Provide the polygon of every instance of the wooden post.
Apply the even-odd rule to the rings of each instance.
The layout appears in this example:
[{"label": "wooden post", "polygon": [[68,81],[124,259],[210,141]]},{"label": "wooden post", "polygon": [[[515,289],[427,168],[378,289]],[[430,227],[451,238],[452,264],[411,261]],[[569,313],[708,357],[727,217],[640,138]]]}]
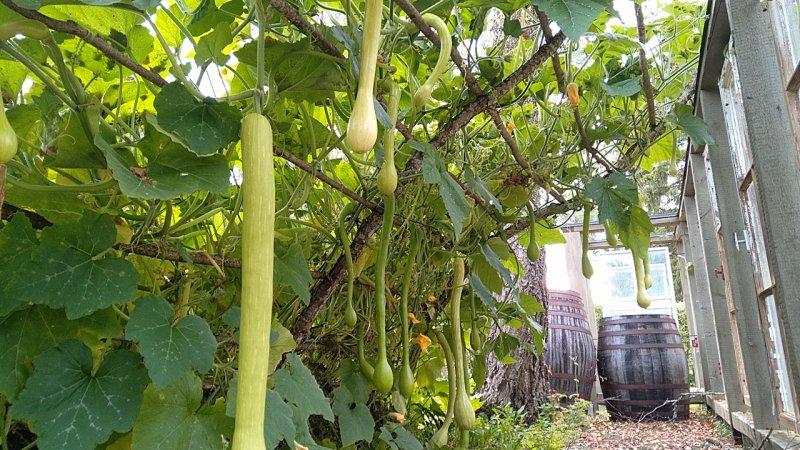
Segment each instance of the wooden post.
[{"label": "wooden post", "polygon": [[[687,261],[694,261],[688,243],[686,223],[682,223],[680,227],[682,237],[677,246],[680,257],[678,261],[681,283],[683,290],[683,301],[686,313],[690,337],[690,347],[689,351],[692,356],[694,372],[695,385],[703,391],[711,390],[711,382],[709,378],[710,366],[706,352],[707,341],[705,337],[707,333],[703,328],[703,323],[698,321],[696,316],[697,302],[697,285],[694,281],[694,276],[690,276],[687,267]],[[692,336],[696,336],[699,343],[698,349],[692,346]],[[717,345],[712,332],[711,337],[715,345]],[[685,203],[688,198],[684,198]]]},{"label": "wooden post", "polygon": [[[723,277],[730,288],[730,310],[723,290],[722,299],[714,298],[714,308],[718,334],[725,332],[725,324],[730,327],[730,321],[736,318],[738,333],[737,337],[742,351],[742,362],[746,376],[754,427],[758,429],[778,428],[772,381],[773,376],[756,296],[754,275],[749,253],[737,250],[733,241],[733,231],[744,229],[744,219],[741,212],[738,188],[728,141],[720,97],[718,91],[704,91],[700,92],[703,117],[719,146],[707,150],[719,208],[720,222],[721,249],[725,259],[720,258]],[[731,339],[731,347],[719,340],[726,393],[735,391],[733,384],[738,384],[738,372],[734,376],[730,371],[736,372],[736,359],[729,357],[735,353]],[[709,273],[716,275],[708,278],[710,282],[717,278],[716,267],[710,266]],[[731,404],[739,400],[731,396],[728,400],[731,411],[737,410]],[[715,229],[712,222],[710,227],[703,227],[704,241],[707,236],[706,228]],[[715,252],[706,252],[707,257]]]},{"label": "wooden post", "polygon": [[[724,392],[724,385],[722,381],[721,367],[709,285],[709,274],[702,239],[698,210],[696,195],[692,197],[684,197],[684,205],[689,242],[687,248],[693,264],[689,279],[693,284],[692,296],[697,306],[695,310],[698,324],[698,336],[701,346],[700,350],[705,364],[705,374],[708,380],[707,390],[718,392]],[[692,159],[692,173],[698,170],[704,174],[705,170],[702,166],[697,167]],[[695,184],[695,189],[706,189],[708,187]]]},{"label": "wooden post", "polygon": [[763,215],[767,252],[775,283],[774,293],[782,321],[785,348],[795,402],[800,394],[800,291],[797,280],[800,263],[800,239],[796,236],[800,217],[800,169],[798,163],[798,149],[792,131],[793,124],[788,112],[786,95],[794,95],[785,92],[778,59],[772,39],[774,34],[770,25],[769,14],[758,0],[740,0],[728,3],[728,16],[737,59],[746,120],[756,183]]}]

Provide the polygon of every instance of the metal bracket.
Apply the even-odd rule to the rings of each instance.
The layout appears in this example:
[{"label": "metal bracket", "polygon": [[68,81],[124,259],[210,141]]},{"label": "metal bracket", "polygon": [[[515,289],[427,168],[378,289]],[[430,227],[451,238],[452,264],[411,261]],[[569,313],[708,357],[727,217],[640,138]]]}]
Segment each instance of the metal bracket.
[{"label": "metal bracket", "polygon": [[737,251],[741,251],[740,244],[744,244],[743,248],[749,252],[750,250],[750,239],[748,231],[746,229],[742,231],[742,239],[739,238],[738,231],[734,233],[734,240]]}]

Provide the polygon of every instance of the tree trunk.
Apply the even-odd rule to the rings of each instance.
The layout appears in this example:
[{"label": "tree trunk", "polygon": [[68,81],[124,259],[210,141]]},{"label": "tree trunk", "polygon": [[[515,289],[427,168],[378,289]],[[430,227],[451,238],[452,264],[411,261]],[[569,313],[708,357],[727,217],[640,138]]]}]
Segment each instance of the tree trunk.
[{"label": "tree trunk", "polygon": [[[481,394],[486,407],[511,405],[515,409],[524,408],[529,420],[534,420],[540,406],[547,401],[549,389],[546,364],[543,355],[537,355],[535,346],[530,329],[526,325],[516,329],[503,325],[502,331],[516,337],[520,343],[519,347],[510,354],[517,361],[512,364],[506,364],[497,360],[492,353],[487,356],[487,377]],[[524,276],[519,278],[516,288],[523,294],[533,295],[547,311],[547,300],[545,250],[543,247],[539,260],[532,262],[527,258],[525,248],[515,241],[510,245],[524,269]],[[533,319],[547,329],[547,312],[536,314]],[[495,338],[501,331],[494,325],[490,332],[490,339]]]}]

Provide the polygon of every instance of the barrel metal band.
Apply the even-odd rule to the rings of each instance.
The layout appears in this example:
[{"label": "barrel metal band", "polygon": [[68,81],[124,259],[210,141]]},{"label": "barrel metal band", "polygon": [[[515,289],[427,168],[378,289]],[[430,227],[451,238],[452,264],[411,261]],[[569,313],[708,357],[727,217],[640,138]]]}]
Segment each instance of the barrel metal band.
[{"label": "barrel metal band", "polygon": [[583,383],[592,383],[595,381],[595,377],[577,376],[572,374],[558,373],[551,373],[550,378],[560,379],[565,380],[573,380],[577,379],[579,381]]},{"label": "barrel metal band", "polygon": [[561,301],[557,301],[559,300],[553,301],[552,299],[548,301],[548,308],[551,306],[560,306],[574,308],[583,310],[584,306],[582,302],[573,302],[565,301],[567,302]]},{"label": "barrel metal band", "polygon": [[586,321],[586,316],[582,314],[569,312],[559,311],[549,311],[549,315],[553,317],[566,317],[575,318],[581,320]]},{"label": "barrel metal band", "polygon": [[620,390],[624,391],[629,390],[648,390],[671,389],[684,389],[688,391],[689,387],[690,387],[688,383],[678,384],[622,384],[602,383],[602,388],[610,390]]},{"label": "barrel metal band", "polygon": [[631,344],[609,345],[598,345],[598,351],[610,350],[625,349],[643,349],[666,348],[683,348],[683,344],[679,343],[643,343],[639,344]]},{"label": "barrel metal band", "polygon": [[663,405],[663,407],[671,407],[675,404],[680,405],[689,405],[689,399],[684,399],[675,401],[671,400],[630,400],[606,399],[605,402],[614,405],[643,406],[649,407]]},{"label": "barrel metal band", "polygon": [[634,335],[651,335],[660,334],[675,335],[679,335],[678,329],[633,329],[631,330],[623,330],[603,331],[599,332],[598,336],[601,337],[619,336]]},{"label": "barrel metal band", "polygon": [[549,329],[557,329],[573,331],[577,332],[591,335],[591,333],[587,326],[586,328],[579,327],[567,325],[557,324],[549,324]]},{"label": "barrel metal band", "polygon": [[641,318],[617,319],[609,320],[601,319],[600,326],[606,325],[624,324],[633,323],[671,323],[675,324],[675,320],[670,317],[658,317],[656,318],[643,319]]}]

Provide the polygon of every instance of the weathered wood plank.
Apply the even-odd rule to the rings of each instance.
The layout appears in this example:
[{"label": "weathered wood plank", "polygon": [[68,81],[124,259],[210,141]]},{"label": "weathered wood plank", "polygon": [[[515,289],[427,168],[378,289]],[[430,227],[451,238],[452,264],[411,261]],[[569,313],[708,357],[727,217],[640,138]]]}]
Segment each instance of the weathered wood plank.
[{"label": "weathered wood plank", "polygon": [[775,282],[775,297],[781,316],[787,356],[795,400],[800,396],[800,323],[800,285],[797,281],[797,274],[800,267],[800,241],[797,237],[797,229],[800,219],[800,168],[798,162],[798,149],[792,131],[793,121],[789,113],[777,55],[772,40],[773,33],[768,12],[764,12],[762,4],[759,0],[739,0],[728,5],[728,16],[738,64],[744,108],[755,175],[764,222],[767,251]]},{"label": "weathered wood plank", "polygon": [[[753,416],[758,428],[778,427],[777,420],[773,412],[775,407],[772,385],[765,381],[773,378],[758,306],[756,299],[755,284],[752,265],[749,253],[737,251],[733,241],[734,230],[744,230],[744,222],[739,203],[739,194],[730,151],[719,92],[701,91],[701,100],[703,107],[703,117],[718,144],[717,148],[709,149],[708,153],[719,209],[721,227],[722,253],[725,257],[720,259],[725,279],[729,285],[738,332],[737,339],[745,356],[741,360],[745,371]],[[734,343],[719,341],[726,392],[730,389],[730,394],[735,394],[734,384],[738,385],[737,359],[731,357],[734,353]],[[712,296],[718,335],[723,334],[726,323],[731,328],[732,315],[728,311],[727,296],[723,286],[723,292]],[[732,396],[728,401],[732,413],[741,409],[734,406],[738,399]],[[714,252],[705,252],[709,262]],[[708,279],[712,285],[717,280],[715,276]],[[710,266],[709,274],[715,272]]]},{"label": "weathered wood plank", "polygon": [[[710,383],[709,389],[716,392],[722,392],[724,388],[722,377],[718,343],[711,297],[710,278],[714,277],[714,267],[709,265],[707,261],[706,252],[719,253],[715,245],[707,249],[705,244],[716,244],[713,226],[713,214],[704,159],[702,155],[694,153],[689,155],[695,192],[693,199],[686,198],[686,216],[692,257],[694,262],[693,270],[696,289],[693,293],[697,295],[696,299],[698,318],[702,324],[702,340],[707,347],[702,351],[706,358],[708,375]],[[708,236],[704,235],[703,225],[711,232]],[[705,241],[706,236],[714,240]]]},{"label": "weathered wood plank", "polygon": [[[692,291],[694,287],[689,280],[687,266],[687,262],[692,261],[691,254],[687,253],[685,248],[684,241],[688,242],[686,227],[685,221],[676,230],[676,235],[680,237],[676,242],[676,248],[678,255],[678,266],[679,276],[683,294],[683,300],[686,304],[689,333],[691,338],[692,335],[700,335],[695,321],[692,302],[694,302]],[[695,386],[705,391],[710,388],[705,375],[707,363],[703,359],[703,353],[697,348],[690,348],[694,370],[694,376]],[[702,348],[704,344],[701,340],[699,344]]]},{"label": "weathered wood plank", "polygon": [[[694,370],[695,385],[703,391],[712,391],[710,374],[714,369],[714,364],[708,361],[713,346],[713,350],[718,351],[716,347],[716,339],[712,333],[709,340],[708,331],[703,322],[698,320],[695,310],[699,308],[699,299],[702,295],[698,290],[698,284],[696,280],[695,271],[687,269],[687,261],[692,263],[692,267],[696,265],[689,239],[687,226],[684,222],[679,228],[682,238],[679,242],[678,251],[685,258],[679,258],[679,271],[683,292],[683,300],[685,307],[690,337],[695,335],[699,344],[697,348],[691,347],[689,351],[691,352]],[[686,196],[683,200],[684,207],[694,199]]]}]

